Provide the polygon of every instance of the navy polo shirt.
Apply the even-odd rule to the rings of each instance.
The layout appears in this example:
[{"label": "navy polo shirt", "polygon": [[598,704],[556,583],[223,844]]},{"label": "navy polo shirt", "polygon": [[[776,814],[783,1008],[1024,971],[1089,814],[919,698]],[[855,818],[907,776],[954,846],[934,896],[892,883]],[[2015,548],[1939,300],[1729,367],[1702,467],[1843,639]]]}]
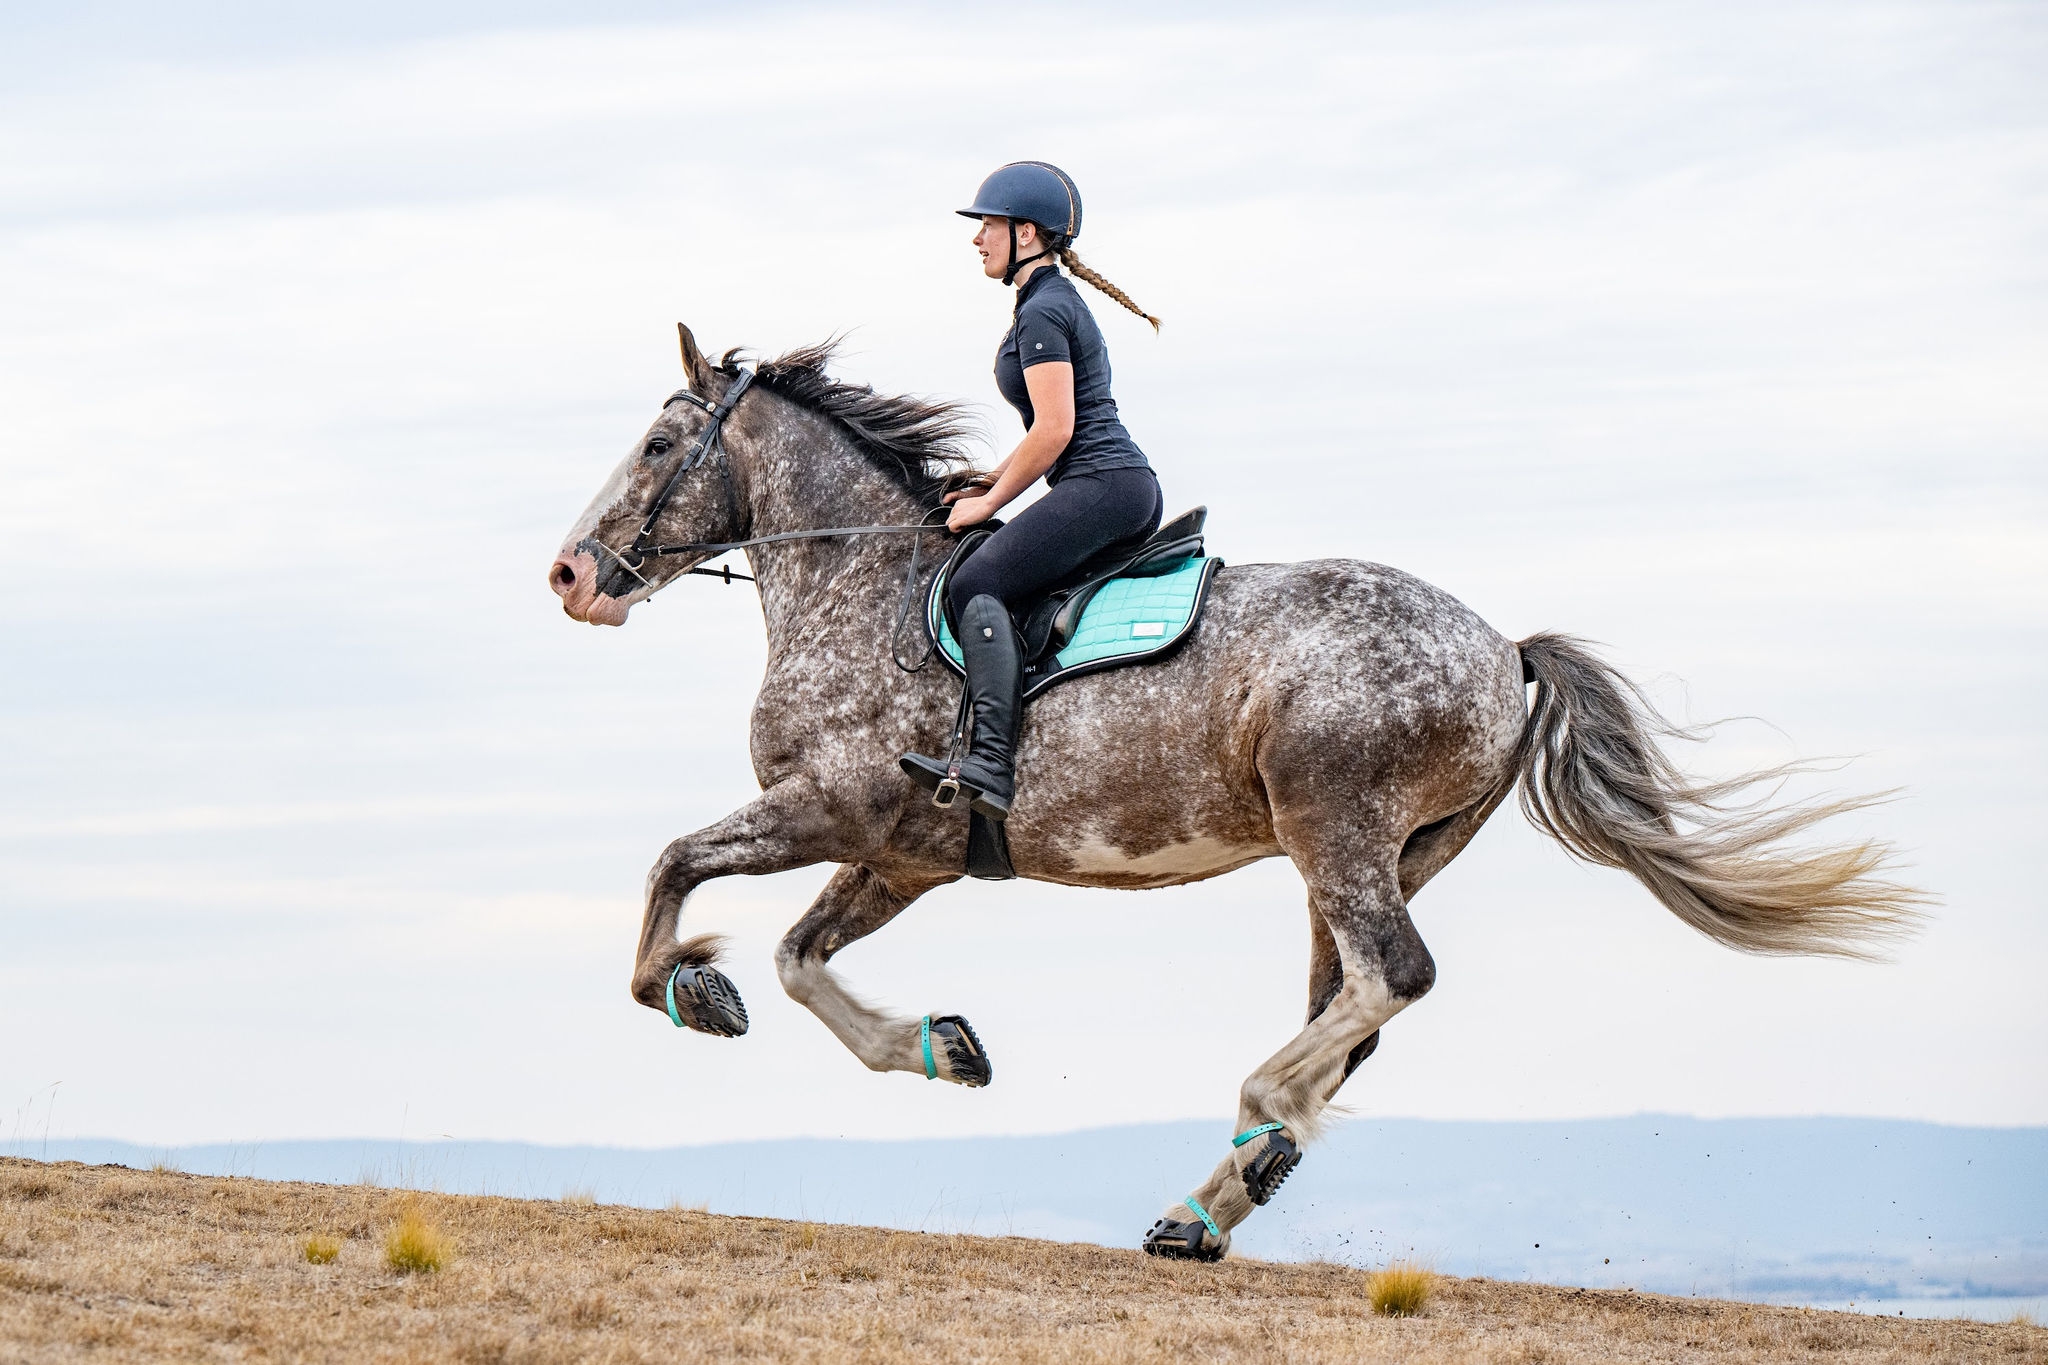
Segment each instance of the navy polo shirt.
[{"label": "navy polo shirt", "polygon": [[1074,367],[1075,426],[1072,438],[1046,476],[1049,486],[1069,475],[1150,466],[1121,422],[1111,391],[1110,365],[1100,329],[1073,282],[1054,265],[1040,266],[1018,290],[1012,325],[999,346],[995,366],[996,381],[1003,398],[1017,410],[1028,430],[1035,420],[1023,372],[1028,366],[1049,361],[1065,361]]}]

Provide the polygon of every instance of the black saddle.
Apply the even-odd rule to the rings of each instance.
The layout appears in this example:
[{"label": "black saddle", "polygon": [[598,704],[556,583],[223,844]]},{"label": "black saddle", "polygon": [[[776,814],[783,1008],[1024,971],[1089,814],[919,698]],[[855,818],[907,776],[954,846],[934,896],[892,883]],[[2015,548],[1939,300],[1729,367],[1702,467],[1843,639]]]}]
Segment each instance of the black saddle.
[{"label": "black saddle", "polygon": [[[1178,570],[1187,560],[1203,554],[1206,507],[1197,507],[1171,520],[1147,536],[1129,538],[1105,547],[1048,588],[1037,600],[1011,610],[1021,640],[1026,673],[1070,643],[1091,598],[1113,579],[1155,577]],[[965,533],[943,569],[946,581],[993,533],[993,528],[980,526]],[[944,602],[948,626],[959,633],[950,602]]]}]

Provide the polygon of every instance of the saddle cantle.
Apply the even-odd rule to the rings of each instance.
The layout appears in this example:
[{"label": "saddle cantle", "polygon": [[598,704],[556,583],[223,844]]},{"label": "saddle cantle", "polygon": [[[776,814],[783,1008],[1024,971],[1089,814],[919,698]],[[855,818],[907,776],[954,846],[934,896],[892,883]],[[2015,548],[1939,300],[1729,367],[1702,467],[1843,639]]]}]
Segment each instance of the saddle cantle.
[{"label": "saddle cantle", "polygon": [[[1028,606],[1012,611],[1022,643],[1025,700],[1068,678],[1161,657],[1182,643],[1198,624],[1211,580],[1223,561],[1203,556],[1206,509],[1198,507],[1162,525],[1150,535],[1111,545],[1090,558]],[[946,611],[945,586],[953,572],[991,536],[992,530],[978,528],[966,534],[933,581],[927,597],[925,623],[936,653],[956,672],[965,673]]]}]

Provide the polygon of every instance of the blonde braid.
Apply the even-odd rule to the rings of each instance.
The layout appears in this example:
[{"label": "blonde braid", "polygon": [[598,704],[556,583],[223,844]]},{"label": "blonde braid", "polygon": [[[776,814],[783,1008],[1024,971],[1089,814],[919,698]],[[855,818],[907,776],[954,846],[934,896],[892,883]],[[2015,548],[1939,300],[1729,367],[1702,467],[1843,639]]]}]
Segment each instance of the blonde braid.
[{"label": "blonde braid", "polygon": [[1119,288],[1097,272],[1084,265],[1072,249],[1064,246],[1057,248],[1057,257],[1070,273],[1080,278],[1130,311],[1148,321],[1157,333],[1160,328],[1160,319],[1147,313]]}]

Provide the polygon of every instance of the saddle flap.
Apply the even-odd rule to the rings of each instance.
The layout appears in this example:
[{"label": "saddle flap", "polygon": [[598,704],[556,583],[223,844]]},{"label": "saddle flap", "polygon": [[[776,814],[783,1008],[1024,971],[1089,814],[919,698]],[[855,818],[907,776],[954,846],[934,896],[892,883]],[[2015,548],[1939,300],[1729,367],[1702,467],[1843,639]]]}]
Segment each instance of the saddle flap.
[{"label": "saddle flap", "polygon": [[[1036,600],[1011,612],[1027,666],[1042,665],[1071,643],[1091,601],[1106,584],[1121,578],[1149,578],[1169,575],[1203,553],[1207,507],[1196,507],[1170,520],[1142,540],[1117,543],[1099,551]],[[992,521],[965,533],[941,572],[933,580],[931,605],[933,625],[941,618],[952,629],[951,604],[940,588],[1001,522]]]},{"label": "saddle flap", "polygon": [[1033,611],[1047,599],[1057,599],[1074,589],[1101,579],[1128,573],[1128,566],[1141,559],[1149,559],[1158,547],[1200,537],[1206,517],[1206,507],[1197,507],[1163,524],[1149,535],[1141,538],[1130,538],[1105,546],[1045,589],[1039,602],[1033,604]]},{"label": "saddle flap", "polygon": [[[1106,584],[1119,578],[1150,578],[1172,573],[1206,548],[1200,531],[1207,510],[1199,507],[1161,528],[1161,532],[1148,540],[1135,557],[1114,570],[1071,590],[1058,602],[1045,625],[1045,638],[1040,648],[1032,653],[1056,653],[1070,643],[1092,598]],[[1191,526],[1193,532],[1168,540],[1166,531],[1187,532]],[[1038,624],[1038,612],[1033,612],[1033,625]]]}]

